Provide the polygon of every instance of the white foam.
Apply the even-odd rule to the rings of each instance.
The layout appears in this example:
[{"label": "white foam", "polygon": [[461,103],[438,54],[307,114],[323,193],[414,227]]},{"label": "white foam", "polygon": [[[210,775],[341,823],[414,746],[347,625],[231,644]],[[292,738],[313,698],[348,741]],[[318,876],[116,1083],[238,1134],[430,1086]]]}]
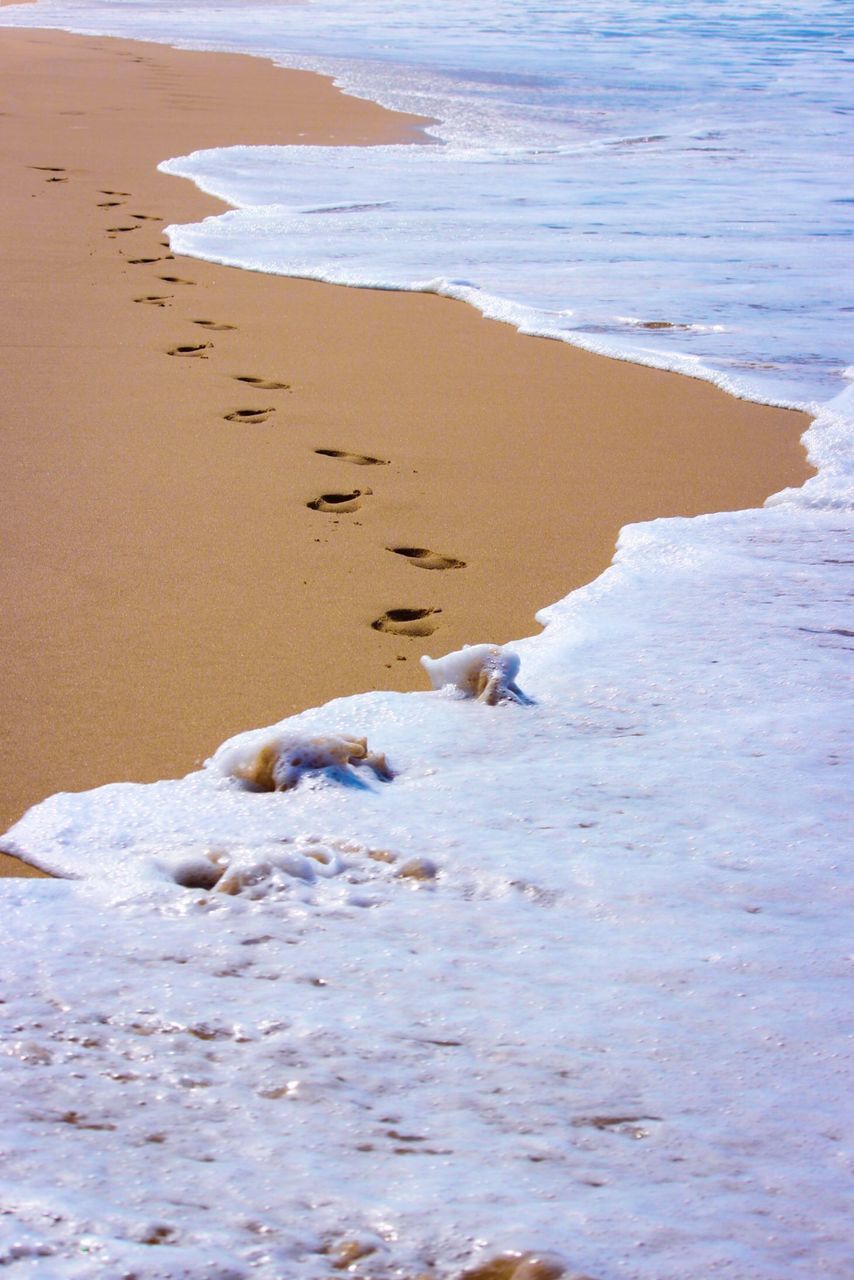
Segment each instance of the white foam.
[{"label": "white foam", "polygon": [[[807,405],[832,398],[852,357],[846,274],[851,203],[846,179],[852,164],[846,48],[835,4],[796,0],[784,6],[742,5],[737,20],[720,20],[703,4],[681,6],[637,0],[603,0],[594,9],[470,0],[463,13],[447,3],[437,12],[397,0],[316,0],[309,4],[177,3],[166,11],[150,1],[46,0],[0,13],[0,25],[55,25],[162,40],[189,47],[232,48],[333,74],[347,90],[438,119],[432,132],[450,146],[414,149],[412,158],[383,169],[381,152],[362,150],[345,182],[365,188],[361,218],[349,214],[347,230],[327,218],[294,226],[293,209],[351,200],[340,188],[348,161],[340,155],[264,157],[287,211],[277,241],[270,217],[229,221],[193,240],[192,252],[261,269],[411,288],[414,253],[418,280],[465,281],[477,291],[465,300],[499,309],[511,323],[611,354],[708,376],[729,390],[773,403]],[[239,148],[207,156],[207,179],[234,204],[268,205],[274,196],[262,167],[247,184]],[[319,201],[321,183],[336,187]],[[193,160],[193,180],[206,179]]]},{"label": "white foam", "polygon": [[[840,697],[851,644],[841,601],[840,535],[851,515],[790,500],[763,511],[657,522],[624,530],[613,569],[541,615],[545,632],[516,646],[533,705],[489,707],[436,694],[367,694],[306,712],[278,726],[278,733],[329,734],[345,723],[389,756],[395,781],[313,775],[284,795],[223,789],[210,769],[177,781],[56,796],[28,813],[4,844],[84,883],[3,885],[11,1040],[3,1090],[23,1108],[5,1129],[8,1224],[50,1253],[51,1277],[86,1276],[140,1268],[139,1238],[167,1231],[160,1267],[216,1265],[263,1276],[329,1274],[325,1248],[346,1236],[375,1247],[372,1266],[418,1271],[434,1256],[445,1275],[496,1249],[550,1248],[588,1274],[672,1280],[691,1274],[785,1275],[795,1254],[840,1280],[848,1268],[847,1197],[835,1159],[850,1079],[842,1049],[838,987],[846,955],[850,772],[843,745],[850,719]],[[187,863],[215,855],[234,868],[237,896],[184,887]],[[433,863],[424,880],[396,873],[417,858]],[[80,1238],[96,1262],[80,1264]]]},{"label": "white foam", "polygon": [[[366,287],[430,291],[463,300],[527,333],[563,339],[594,351],[704,377],[733,392],[772,403],[804,406],[829,397],[840,385],[843,333],[829,324],[834,305],[841,307],[843,286],[826,244],[806,238],[796,248],[767,231],[762,241],[715,234],[695,236],[661,212],[654,186],[629,209],[626,194],[615,189],[616,218],[595,209],[599,230],[593,234],[585,188],[567,191],[567,175],[551,154],[482,148],[392,146],[370,148],[244,147],[195,153],[160,165],[163,171],[185,177],[237,208],[196,225],[167,228],[175,252],[261,271]],[[596,153],[588,181],[598,186],[607,178],[610,158]],[[715,193],[720,215],[739,196],[730,184]],[[786,289],[770,269],[786,253]],[[643,305],[647,316],[621,311],[628,298]],[[690,272],[692,299],[686,307],[686,271]],[[630,170],[624,177],[629,189],[635,180]],[[733,254],[741,259],[734,277]],[[688,208],[679,216],[697,218]]]},{"label": "white foam", "polygon": [[[4,1113],[0,1261],[11,1277],[76,1280],[116,1275],[325,1279],[348,1240],[366,1253],[351,1275],[455,1274],[499,1250],[550,1249],[574,1272],[631,1280],[851,1274],[850,1204],[843,1158],[851,1060],[840,1014],[849,962],[850,826],[850,554],[854,484],[850,389],[820,412],[806,437],[818,475],[758,510],[625,528],[614,564],[597,582],[540,612],[544,633],[514,645],[530,706],[386,691],[335,701],[239,741],[356,734],[389,757],[392,782],[364,770],[311,769],[284,795],[230,788],[211,767],[181,780],[52,797],[23,817],[3,845],[79,882],[2,882]],[[739,29],[702,7],[605,3],[577,18],[577,43],[543,40],[538,85],[475,79],[484,5],[419,9],[369,3],[205,9],[51,5],[45,12],[148,36],[270,48],[309,26],[327,54],[374,39],[368,16],[384,15],[390,56],[427,23],[469,60],[467,76],[350,65],[351,82],[392,83],[400,99],[451,102],[454,131],[479,130],[480,152],[418,159],[431,181],[394,159],[414,200],[412,244],[425,254],[408,287],[448,289],[531,327],[590,320],[589,298],[540,306],[486,281],[482,218],[465,261],[440,262],[421,215],[447,182],[463,191],[437,240],[463,240],[464,173],[514,163],[528,173],[531,121],[542,121],[553,61],[571,52],[592,114],[570,121],[610,162],[571,171],[580,188],[592,172],[650,173],[638,157],[666,154],[657,102],[674,108],[672,73],[707,122],[708,164],[756,166],[764,102],[783,107],[775,139],[792,143],[792,185],[754,184],[790,206],[806,235],[786,245],[754,229],[770,255],[750,280],[768,325],[750,359],[781,364],[774,334],[799,333],[804,375],[775,371],[767,395],[810,399],[816,374],[851,365],[819,281],[801,293],[815,231],[811,167],[793,174],[799,132],[820,166],[833,143],[822,123],[838,65],[816,52],[834,6],[741,7]],[[369,237],[407,213],[361,151],[356,186],[318,155],[308,160],[226,152],[191,157],[194,181],[247,182],[241,213],[172,233],[216,245],[317,268],[317,234],[298,227],[324,222],[344,256],[333,268],[400,285],[399,246],[380,264]],[[684,305],[651,308],[602,285],[601,315],[631,317],[619,349],[739,379],[725,361],[713,367],[706,342],[730,341],[739,324],[712,316],[705,295],[708,262],[698,257],[677,280]],[[640,348],[636,320],[685,319],[697,284],[696,333],[651,331]],[[730,84],[757,105],[736,159]],[[503,97],[525,88],[511,137],[499,136]],[[635,127],[604,131],[616,92]],[[517,41],[516,75],[532,71],[536,38]],[[666,199],[695,209],[687,169]],[[741,247],[734,255],[729,293],[749,279]],[[487,7],[500,30],[523,6]],[[338,202],[384,207],[309,215]],[[45,20],[3,9],[2,24]],[[256,207],[262,179],[276,210]],[[815,235],[828,264],[835,241]],[[557,149],[566,123],[550,116]],[[575,329],[573,341],[611,340]]]}]

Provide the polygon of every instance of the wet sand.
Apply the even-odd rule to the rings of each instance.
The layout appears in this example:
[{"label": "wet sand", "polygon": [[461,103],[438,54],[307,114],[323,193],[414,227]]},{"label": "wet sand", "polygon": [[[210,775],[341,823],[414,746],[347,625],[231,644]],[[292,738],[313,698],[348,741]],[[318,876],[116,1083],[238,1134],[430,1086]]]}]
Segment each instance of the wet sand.
[{"label": "wet sand", "polygon": [[[426,688],[418,657],[485,640],[503,642],[538,631],[533,613],[606,569],[621,525],[648,518],[751,506],[809,474],[800,439],[807,417],[738,401],[701,382],[583,353],[562,343],[525,337],[449,299],[294,282],[170,256],[162,226],[214,214],[224,207],[185,182],[156,172],[157,161],[202,147],[240,143],[354,143],[423,141],[422,122],[340,94],[327,79],[251,59],[45,31],[0,32],[0,255],[5,554],[0,568],[6,627],[0,697],[5,740],[0,766],[0,831],[48,793],[183,775],[204,760],[225,737],[338,696],[374,688]],[[405,635],[372,627],[384,614],[402,610],[418,614]]]}]

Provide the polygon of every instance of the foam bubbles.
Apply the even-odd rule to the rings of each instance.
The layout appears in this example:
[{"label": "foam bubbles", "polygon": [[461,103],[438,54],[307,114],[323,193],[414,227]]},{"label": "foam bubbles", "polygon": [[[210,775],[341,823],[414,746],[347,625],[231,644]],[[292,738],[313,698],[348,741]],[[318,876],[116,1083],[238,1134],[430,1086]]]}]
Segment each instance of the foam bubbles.
[{"label": "foam bubbles", "polygon": [[[758,206],[768,195],[759,185],[742,192],[737,167],[702,187],[702,211],[696,207],[697,191],[676,192],[667,178],[672,204],[664,208],[658,185],[665,180],[661,165],[679,165],[684,139],[677,140],[667,157],[638,174],[632,165],[623,171],[599,148],[570,158],[543,152],[464,147],[288,148],[256,147],[200,152],[164,163],[164,171],[186,177],[238,209],[195,225],[167,228],[174,251],[231,265],[364,287],[418,290],[458,298],[529,333],[560,338],[602,353],[702,376],[751,398],[803,406],[835,394],[846,350],[840,310],[845,304],[843,279],[833,267],[832,239],[843,227],[832,219],[823,238],[797,235],[806,210],[787,207],[774,224]],[[588,202],[588,187],[613,193],[603,207]],[[734,202],[745,220],[736,228],[729,224]],[[810,217],[819,218],[819,193]],[[785,255],[785,274],[775,265]]]},{"label": "foam bubbles", "polygon": [[[543,634],[515,644],[532,705],[498,709],[456,696],[380,692],[338,701],[230,742],[223,752],[335,736],[354,725],[399,771],[392,786],[308,769],[285,794],[249,792],[210,767],[181,780],[55,796],[28,812],[3,845],[77,881],[3,881],[4,1174],[0,1264],[65,1280],[108,1274],[299,1277],[459,1274],[488,1262],[512,1271],[533,1259],[593,1276],[787,1275],[797,1257],[833,1280],[850,1275],[850,1191],[838,1159],[853,1081],[838,1006],[851,932],[843,901],[850,878],[849,603],[854,475],[850,388],[819,414],[807,437],[817,476],[757,510],[624,528],[614,565],[593,584],[542,611]],[[190,251],[271,255],[290,270],[331,269],[455,294],[532,331],[572,331],[572,340],[704,371],[758,395],[827,399],[850,358],[834,306],[838,168],[826,162],[839,143],[826,114],[843,84],[826,44],[835,5],[740,6],[738,27],[719,8],[610,0],[570,17],[572,41],[549,38],[566,6],[530,7],[541,25],[507,35],[524,6],[328,2],[309,5],[186,7],[42,5],[0,12],[3,26],[52,19],[168,39],[272,51],[300,38],[326,55],[364,52],[404,62],[339,65],[351,85],[380,85],[403,105],[447,115],[457,150],[360,160],[355,177],[327,155],[204,153],[186,162],[198,182],[240,183],[241,213],[173,233]],[[564,168],[568,216],[543,225],[549,148]],[[567,248],[559,301],[528,292],[554,275],[554,243]],[[560,61],[579,89],[570,114],[553,111]],[[441,44],[443,70],[405,66],[413,32],[425,60]],[[439,676],[466,683],[468,662],[451,654]],[[477,71],[499,43],[514,66]],[[375,240],[384,227],[394,247],[380,261]],[[386,20],[380,55],[370,18]],[[763,201],[778,207],[782,221],[764,222]]]},{"label": "foam bubbles", "polygon": [[395,0],[313,0],[311,4],[177,3],[166,11],[153,0],[128,5],[117,0],[45,0],[38,7],[8,6],[0,15],[2,26],[53,24],[201,47],[242,50],[332,74],[348,91],[437,119],[430,133],[446,145],[383,157],[382,150],[261,153],[251,173],[240,147],[170,166],[245,209],[243,216],[173,233],[180,250],[258,269],[366,285],[446,291],[529,332],[558,337],[601,352],[710,378],[740,395],[803,407],[833,397],[852,355],[844,263],[849,249],[851,203],[846,181],[852,167],[847,59],[834,3],[746,4],[725,20],[705,4],[674,6],[657,0],[607,0],[587,8],[478,0],[437,10]]}]

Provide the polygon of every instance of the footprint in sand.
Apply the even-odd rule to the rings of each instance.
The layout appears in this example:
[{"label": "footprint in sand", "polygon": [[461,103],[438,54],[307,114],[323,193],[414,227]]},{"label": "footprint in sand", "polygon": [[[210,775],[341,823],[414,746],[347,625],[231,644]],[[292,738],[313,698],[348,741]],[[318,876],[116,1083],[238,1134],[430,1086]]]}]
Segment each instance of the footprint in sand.
[{"label": "footprint in sand", "polygon": [[129,197],[131,193],[120,191],[101,189],[99,193],[109,196],[116,196]]},{"label": "footprint in sand", "polygon": [[372,494],[370,489],[356,490],[349,493],[330,493],[321,495],[307,504],[310,509],[328,513],[348,513],[358,510],[362,504],[362,497]]},{"label": "footprint in sand", "polygon": [[115,226],[106,228],[107,233],[113,236],[118,233],[131,232],[140,228],[135,225],[130,226]]},{"label": "footprint in sand", "polygon": [[466,567],[466,562],[458,559],[442,555],[425,548],[409,547],[388,547],[387,550],[406,558],[413,564],[424,569],[439,570],[457,569]]},{"label": "footprint in sand", "polygon": [[185,278],[174,276],[168,276],[164,275],[159,277],[162,281],[173,284],[195,285],[195,281]]},{"label": "footprint in sand", "polygon": [[129,265],[152,264],[163,260],[165,260],[157,257],[145,257],[144,258],[126,259]]},{"label": "footprint in sand", "polygon": [[396,608],[387,611],[371,623],[372,629],[392,634],[419,637],[425,637],[434,633],[439,624],[434,616],[442,611],[438,608]]},{"label": "footprint in sand", "polygon": [[110,208],[119,207],[123,203],[122,201],[110,200],[111,201],[98,202],[97,207],[106,209]]},{"label": "footprint in sand", "polygon": [[250,385],[259,389],[269,390],[290,389],[290,384],[274,380],[264,378],[252,375],[233,375],[234,380]]},{"label": "footprint in sand", "polygon": [[209,319],[196,319],[191,322],[197,325],[213,331],[221,331],[236,330],[237,326],[230,324],[217,322]]},{"label": "footprint in sand", "polygon": [[140,221],[151,220],[161,222],[163,221],[162,217],[155,215],[148,215],[137,213],[129,213],[129,216]]},{"label": "footprint in sand", "polygon": [[57,174],[65,173],[66,171],[64,167],[39,165],[31,165],[30,168],[37,171],[52,173]]},{"label": "footprint in sand", "polygon": [[275,413],[275,407],[270,407],[261,409],[248,408],[237,409],[223,416],[225,421],[255,424],[259,425],[267,421],[271,414]]},{"label": "footprint in sand", "polygon": [[319,455],[338,459],[358,466],[379,465],[388,465],[388,460],[366,455],[336,449],[324,448],[319,448],[314,451]]},{"label": "footprint in sand", "polygon": [[63,183],[68,181],[68,178],[65,176],[52,176],[47,179],[47,182],[54,183]]},{"label": "footprint in sand", "polygon": [[171,300],[171,296],[149,295],[135,298],[133,302],[163,307],[167,306]]},{"label": "footprint in sand", "polygon": [[212,348],[213,343],[202,343],[198,344],[182,344],[169,349],[166,354],[171,356],[194,357],[198,357],[207,358],[205,354],[206,350]]}]

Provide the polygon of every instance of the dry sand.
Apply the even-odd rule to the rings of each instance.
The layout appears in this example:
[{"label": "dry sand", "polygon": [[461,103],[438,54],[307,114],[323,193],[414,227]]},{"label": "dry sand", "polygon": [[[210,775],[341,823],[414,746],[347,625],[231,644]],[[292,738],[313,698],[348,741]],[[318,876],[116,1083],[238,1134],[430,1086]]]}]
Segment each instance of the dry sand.
[{"label": "dry sand", "polygon": [[[283,280],[168,256],[161,227],[215,213],[223,207],[185,182],[156,172],[157,161],[202,147],[240,143],[360,143],[421,140],[418,121],[341,94],[325,79],[240,56],[174,51],[162,46],[38,31],[0,31],[0,259],[5,546],[1,572],[5,619],[0,772],[0,831],[47,794],[125,779],[151,780],[191,771],[227,736],[337,696],[374,688],[425,688],[418,657],[485,640],[502,642],[535,632],[534,611],[598,575],[609,564],[620,525],[649,518],[758,505],[773,490],[803,482],[809,472],[799,440],[807,418],[734,400],[704,383],[582,353],[562,343],[528,338],[452,300]],[[371,623],[392,609],[431,610],[416,637],[378,632]],[[391,548],[424,548],[463,565],[436,569]],[[311,500],[359,490],[350,510],[313,510]]]}]

